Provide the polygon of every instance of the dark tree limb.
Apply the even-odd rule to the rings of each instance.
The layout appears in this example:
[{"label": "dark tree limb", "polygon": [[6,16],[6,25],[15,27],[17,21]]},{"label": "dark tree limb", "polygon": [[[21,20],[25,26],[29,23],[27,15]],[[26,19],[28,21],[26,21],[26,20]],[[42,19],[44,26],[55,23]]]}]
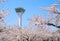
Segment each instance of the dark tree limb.
[{"label": "dark tree limb", "polygon": [[60,26],[57,26],[51,23],[47,23],[47,25],[57,27],[55,28],[60,28]]}]

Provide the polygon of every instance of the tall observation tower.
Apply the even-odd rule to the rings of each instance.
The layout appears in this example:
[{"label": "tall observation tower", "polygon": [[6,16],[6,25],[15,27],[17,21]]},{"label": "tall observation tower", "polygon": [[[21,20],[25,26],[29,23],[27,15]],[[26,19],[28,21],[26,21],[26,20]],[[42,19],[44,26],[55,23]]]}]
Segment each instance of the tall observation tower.
[{"label": "tall observation tower", "polygon": [[15,9],[15,10],[18,16],[18,23],[19,27],[22,27],[22,16],[25,11],[25,9],[20,7],[16,8]]}]

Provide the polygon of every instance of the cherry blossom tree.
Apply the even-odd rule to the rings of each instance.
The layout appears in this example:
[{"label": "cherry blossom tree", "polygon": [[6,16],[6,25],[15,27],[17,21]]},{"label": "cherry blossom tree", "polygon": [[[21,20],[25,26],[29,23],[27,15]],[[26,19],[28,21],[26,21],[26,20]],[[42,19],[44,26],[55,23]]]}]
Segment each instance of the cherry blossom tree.
[{"label": "cherry blossom tree", "polygon": [[[59,34],[60,35],[60,33],[58,33],[59,32],[59,30],[56,31],[53,31],[49,29],[49,26],[51,26],[51,25],[57,27],[57,25],[56,25],[57,23],[60,22],[60,21],[57,21],[57,20],[60,20],[59,17],[57,17],[57,15],[54,14],[52,15],[50,14],[48,15],[48,19],[46,20],[44,17],[40,15],[39,17],[38,15],[34,15],[33,18],[28,20],[29,21],[29,24],[27,28],[24,27],[24,28],[22,28],[20,29],[18,25],[15,25],[10,27],[9,26],[6,26],[6,24],[5,21],[2,19],[8,15],[8,10],[5,11],[5,10],[0,10],[0,41],[60,41],[59,38],[60,38]],[[55,6],[57,6],[58,4],[54,4],[54,5],[52,5],[52,7],[48,9],[48,11],[52,11],[54,13],[56,12],[57,14],[56,7]],[[34,28],[34,27],[36,27],[35,29],[32,30],[32,27]],[[54,21],[56,19],[57,19],[54,23],[52,21]],[[1,0],[4,1],[4,0]],[[59,14],[60,14],[60,11]],[[57,17],[57,18],[56,17]],[[56,22],[56,23],[55,23]],[[54,23],[55,23],[55,24]]]}]

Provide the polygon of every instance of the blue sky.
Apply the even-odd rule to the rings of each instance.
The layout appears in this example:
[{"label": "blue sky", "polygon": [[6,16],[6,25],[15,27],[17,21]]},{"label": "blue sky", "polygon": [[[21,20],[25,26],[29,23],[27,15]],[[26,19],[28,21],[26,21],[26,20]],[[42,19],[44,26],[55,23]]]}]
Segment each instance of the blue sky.
[{"label": "blue sky", "polygon": [[40,10],[40,7],[45,7],[43,6],[47,7],[54,3],[57,3],[57,0],[7,0],[3,3],[5,4],[1,4],[0,2],[0,9],[4,9],[9,8],[9,14],[5,19],[5,20],[7,23],[7,24],[12,26],[13,25],[18,24],[18,17],[16,11],[15,13],[15,8],[18,7],[22,7],[26,10],[24,14],[23,15],[22,20],[22,24],[23,26],[27,26],[28,24],[28,23],[27,19],[31,18],[30,19],[32,18],[34,14],[39,15],[47,16],[45,15],[48,14],[44,11]]}]

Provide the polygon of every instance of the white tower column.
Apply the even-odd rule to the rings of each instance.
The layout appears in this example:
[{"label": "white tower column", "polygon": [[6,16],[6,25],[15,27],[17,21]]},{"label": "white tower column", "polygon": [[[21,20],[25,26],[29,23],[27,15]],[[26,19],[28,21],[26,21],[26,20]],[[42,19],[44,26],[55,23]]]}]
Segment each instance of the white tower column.
[{"label": "white tower column", "polygon": [[18,23],[19,27],[22,27],[22,15],[18,16]]}]

